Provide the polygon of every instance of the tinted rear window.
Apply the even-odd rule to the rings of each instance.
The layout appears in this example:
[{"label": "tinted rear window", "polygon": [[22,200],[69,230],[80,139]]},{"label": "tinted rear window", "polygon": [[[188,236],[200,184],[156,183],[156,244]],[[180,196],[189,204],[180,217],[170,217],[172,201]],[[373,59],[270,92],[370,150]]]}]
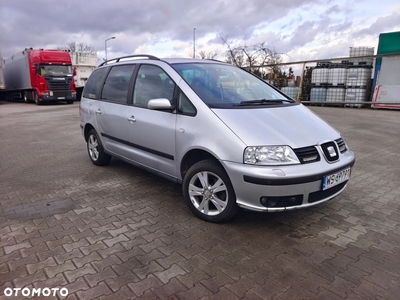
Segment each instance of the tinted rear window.
[{"label": "tinted rear window", "polygon": [[84,88],[83,95],[83,97],[93,99],[99,99],[101,87],[105,77],[109,69],[110,68],[102,68],[94,71],[90,76]]}]

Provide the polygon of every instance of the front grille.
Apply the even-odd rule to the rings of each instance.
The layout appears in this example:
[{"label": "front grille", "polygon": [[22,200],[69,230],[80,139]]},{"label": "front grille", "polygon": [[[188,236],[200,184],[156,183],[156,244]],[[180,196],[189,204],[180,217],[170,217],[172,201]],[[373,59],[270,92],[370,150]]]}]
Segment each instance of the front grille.
[{"label": "front grille", "polygon": [[347,181],[344,182],[327,190],[323,190],[315,192],[309,194],[308,203],[313,203],[324,199],[328,197],[333,195],[341,190],[346,185]]},{"label": "front grille", "polygon": [[295,206],[300,205],[303,203],[303,195],[294,195],[292,196],[272,197],[266,197],[268,196],[261,197],[260,201],[263,206],[270,208],[279,208]]},{"label": "front grille", "polygon": [[308,146],[310,147],[306,147],[294,149],[295,154],[296,154],[302,164],[310,163],[315,162],[320,160],[320,156],[317,149],[313,146]]},{"label": "front grille", "polygon": [[338,160],[339,158],[339,153],[336,144],[333,142],[328,142],[321,145],[321,148],[328,162],[333,162]]},{"label": "front grille", "polygon": [[347,150],[346,144],[345,143],[343,139],[341,138],[338,139],[334,141],[337,143],[337,144],[339,148],[340,153],[342,153],[342,154],[346,152]]},{"label": "front grille", "polygon": [[54,81],[50,79],[47,80],[48,87],[49,91],[52,91],[54,96],[57,97],[65,97],[70,95],[71,83],[71,79],[66,78],[65,81]]}]

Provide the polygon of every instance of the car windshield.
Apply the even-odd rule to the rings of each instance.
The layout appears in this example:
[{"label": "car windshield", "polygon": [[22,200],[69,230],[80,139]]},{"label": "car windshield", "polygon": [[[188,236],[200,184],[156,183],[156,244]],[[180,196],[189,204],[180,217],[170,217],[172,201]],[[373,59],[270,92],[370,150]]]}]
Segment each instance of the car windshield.
[{"label": "car windshield", "polygon": [[275,90],[262,80],[237,67],[229,65],[217,63],[179,63],[171,65],[178,72],[204,102],[211,108],[227,108],[251,106],[284,104],[294,102],[294,101],[284,96]]},{"label": "car windshield", "polygon": [[43,76],[73,76],[73,69],[71,65],[41,65],[40,68],[40,74]]}]

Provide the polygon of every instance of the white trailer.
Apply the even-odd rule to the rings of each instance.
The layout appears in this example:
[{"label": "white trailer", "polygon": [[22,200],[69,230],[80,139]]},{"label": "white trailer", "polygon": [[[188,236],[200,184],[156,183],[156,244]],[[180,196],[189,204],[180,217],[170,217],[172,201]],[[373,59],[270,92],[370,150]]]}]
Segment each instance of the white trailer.
[{"label": "white trailer", "polygon": [[377,76],[376,84],[374,94],[372,108],[377,108],[400,109],[400,105],[396,104],[389,104],[392,103],[399,103],[400,83],[400,55],[390,57],[383,57],[381,66]]},{"label": "white trailer", "polygon": [[75,88],[77,95],[77,100],[80,100],[82,93],[84,87],[90,75],[97,66],[98,65],[97,54],[95,53],[73,52],[70,52],[73,67],[76,67],[76,74],[74,78]]}]

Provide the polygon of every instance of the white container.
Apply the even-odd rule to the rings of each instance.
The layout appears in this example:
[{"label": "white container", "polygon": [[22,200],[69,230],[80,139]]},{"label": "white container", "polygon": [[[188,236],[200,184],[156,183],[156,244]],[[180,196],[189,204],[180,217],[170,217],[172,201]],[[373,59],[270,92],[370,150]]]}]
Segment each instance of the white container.
[{"label": "white container", "polygon": [[[350,57],[365,56],[373,56],[374,54],[374,47],[350,47],[349,55]],[[350,59],[349,61],[353,63],[353,65],[363,65],[372,66],[373,64],[374,59],[372,58],[361,58],[357,59]]]},{"label": "white container", "polygon": [[312,89],[311,87],[310,97],[310,101],[313,102],[324,102],[326,101],[327,93],[327,89],[325,88],[319,88],[313,87]]},{"label": "white container", "polygon": [[370,68],[349,68],[347,74],[346,86],[349,87],[366,87],[368,83],[372,76],[372,69]]},{"label": "white container", "polygon": [[297,99],[297,96],[299,88],[297,87],[283,87],[282,86],[281,91],[293,99]]},{"label": "white container", "polygon": [[346,84],[347,76],[347,69],[343,67],[333,68],[329,69],[328,80],[328,84],[333,86],[342,85],[344,86]]},{"label": "white container", "polygon": [[328,79],[329,69],[325,68],[314,68],[312,72],[311,83],[314,85],[319,85],[326,84],[328,83]]},{"label": "white container", "polygon": [[326,97],[326,101],[329,102],[343,102],[345,98],[345,88],[332,87],[327,89]]},{"label": "white container", "polygon": [[[360,102],[367,101],[366,96],[366,89],[358,88],[350,88],[346,90],[345,98],[345,102]],[[362,104],[345,104],[346,107],[359,107],[359,108],[363,106]]]}]

